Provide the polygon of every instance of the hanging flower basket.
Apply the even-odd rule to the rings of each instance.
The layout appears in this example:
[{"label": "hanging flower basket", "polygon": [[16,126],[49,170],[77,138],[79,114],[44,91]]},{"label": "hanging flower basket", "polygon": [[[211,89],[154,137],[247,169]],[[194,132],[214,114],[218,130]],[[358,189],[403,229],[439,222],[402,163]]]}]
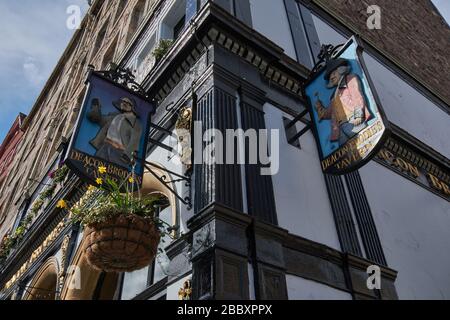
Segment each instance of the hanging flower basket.
[{"label": "hanging flower basket", "polygon": [[87,226],[85,230],[85,246],[84,248],[88,263],[95,269],[110,272],[129,272],[141,269],[153,262],[157,253],[160,240],[160,233],[153,220],[135,215],[121,215],[112,218],[104,222],[97,223]]},{"label": "hanging flower basket", "polygon": [[161,203],[161,195],[151,195],[141,196],[139,192],[134,192],[134,174],[119,185],[107,177],[105,167],[99,167],[99,177],[96,181],[97,187],[90,186],[84,197],[70,209],[73,222],[81,224],[84,228],[84,250],[89,264],[95,269],[107,272],[130,272],[141,269],[151,264],[156,256],[161,237],[170,233],[172,227],[158,218],[155,212]]}]

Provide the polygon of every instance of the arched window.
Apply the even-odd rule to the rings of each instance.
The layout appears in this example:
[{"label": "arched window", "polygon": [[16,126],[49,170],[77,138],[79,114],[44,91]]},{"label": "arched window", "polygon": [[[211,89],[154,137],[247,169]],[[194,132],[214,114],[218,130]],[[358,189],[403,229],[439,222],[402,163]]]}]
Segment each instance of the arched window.
[{"label": "arched window", "polygon": [[118,278],[118,273],[106,273],[94,269],[88,264],[84,249],[83,243],[80,243],[65,277],[60,296],[60,300],[111,300],[115,299],[115,293],[117,288]]},{"label": "arched window", "polygon": [[128,0],[120,0],[117,8],[115,19],[114,21],[118,21],[117,20],[121,15],[123,12]]},{"label": "arched window", "polygon": [[126,42],[128,43],[136,32],[139,26],[142,22],[144,17],[145,7],[145,0],[138,0],[138,1],[132,12],[128,29],[127,39]]},{"label": "arched window", "polygon": [[101,66],[101,70],[106,70],[110,62],[113,62],[115,52],[117,45],[117,37],[110,46],[106,52],[103,58],[102,64]]},{"label": "arched window", "polygon": [[107,23],[105,23],[98,34],[95,43],[91,56],[91,58],[95,57],[100,48],[101,48],[106,35],[107,27]]},{"label": "arched window", "polygon": [[86,92],[86,88],[83,88],[72,108],[69,120],[70,121],[68,125],[65,128],[64,132],[64,136],[68,137],[70,132],[73,128],[74,127],[81,109],[84,98]]},{"label": "arched window", "polygon": [[22,300],[55,300],[56,296],[58,277],[58,265],[55,257],[51,257],[53,258],[48,259],[44,264],[38,271],[31,282],[29,286],[25,287],[25,292]]}]

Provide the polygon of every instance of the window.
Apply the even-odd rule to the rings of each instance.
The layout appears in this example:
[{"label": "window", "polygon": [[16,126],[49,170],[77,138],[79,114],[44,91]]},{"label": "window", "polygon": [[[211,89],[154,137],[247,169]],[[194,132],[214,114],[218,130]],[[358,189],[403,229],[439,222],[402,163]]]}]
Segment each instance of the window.
[{"label": "window", "polygon": [[106,34],[107,28],[107,24],[105,24],[100,31],[96,39],[96,40],[92,53],[92,57],[95,57],[97,53],[101,47],[103,43]]},{"label": "window", "polygon": [[120,0],[118,5],[116,15],[115,20],[116,22],[119,17],[120,17],[123,12],[128,0]]},{"label": "window", "polygon": [[[121,300],[130,300],[150,286],[165,278],[167,275],[167,269],[169,260],[165,253],[158,253],[158,254],[153,263],[149,266],[133,272],[124,274],[121,296]],[[158,214],[161,220],[162,220],[169,224],[172,224],[172,209],[167,198],[164,198],[160,203],[158,210]],[[171,238],[166,236],[160,240],[160,248],[163,248],[170,244]]]},{"label": "window", "polygon": [[163,19],[161,26],[160,32],[160,39],[175,39],[181,34],[184,29],[185,24],[186,4],[186,0],[176,1]]},{"label": "window", "polygon": [[137,4],[134,8],[132,13],[130,23],[128,28],[127,43],[129,42],[136,32],[139,26],[142,22],[144,17],[145,1],[146,0],[139,0]]},{"label": "window", "polygon": [[186,21],[190,21],[196,14],[201,5],[201,0],[187,0],[186,11]]},{"label": "window", "polygon": [[152,53],[153,48],[154,50],[156,39],[156,35],[154,34],[147,43],[138,56],[135,63],[134,68],[136,79],[138,82],[142,81],[155,64],[155,59]]},{"label": "window", "polygon": [[177,39],[184,29],[185,25],[185,16],[183,16],[175,26],[174,29],[173,33],[174,35],[174,39]]},{"label": "window", "polygon": [[101,70],[106,70],[110,62],[113,62],[115,52],[117,45],[117,37],[112,44],[110,46],[104,56],[103,59],[101,67]]}]

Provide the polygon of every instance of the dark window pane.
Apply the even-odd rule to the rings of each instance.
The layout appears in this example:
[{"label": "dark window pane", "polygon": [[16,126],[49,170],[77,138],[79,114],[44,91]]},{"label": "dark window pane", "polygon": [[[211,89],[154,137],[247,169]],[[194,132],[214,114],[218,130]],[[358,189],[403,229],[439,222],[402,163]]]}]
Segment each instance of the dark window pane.
[{"label": "dark window pane", "polygon": [[185,23],[185,17],[184,15],[176,25],[175,24],[174,31],[174,39],[177,39],[184,29]]}]

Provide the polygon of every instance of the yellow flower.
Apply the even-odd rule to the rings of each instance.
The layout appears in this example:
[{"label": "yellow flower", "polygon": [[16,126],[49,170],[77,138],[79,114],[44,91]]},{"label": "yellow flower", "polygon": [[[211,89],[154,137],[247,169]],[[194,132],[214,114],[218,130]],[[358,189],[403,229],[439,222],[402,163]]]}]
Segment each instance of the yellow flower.
[{"label": "yellow flower", "polygon": [[129,183],[134,183],[134,179],[135,178],[131,177],[128,179]]},{"label": "yellow flower", "polygon": [[96,187],[92,185],[89,185],[88,190],[88,191],[92,191],[96,189]]},{"label": "yellow flower", "polygon": [[100,166],[98,169],[98,171],[102,174],[106,173],[107,172],[107,168],[103,166]]},{"label": "yellow flower", "polygon": [[96,182],[98,185],[102,185],[103,184],[103,180],[101,178],[97,178],[96,181]]},{"label": "yellow flower", "polygon": [[67,204],[66,204],[65,200],[61,199],[62,200],[59,200],[57,204],[57,208],[62,209],[67,208]]}]

